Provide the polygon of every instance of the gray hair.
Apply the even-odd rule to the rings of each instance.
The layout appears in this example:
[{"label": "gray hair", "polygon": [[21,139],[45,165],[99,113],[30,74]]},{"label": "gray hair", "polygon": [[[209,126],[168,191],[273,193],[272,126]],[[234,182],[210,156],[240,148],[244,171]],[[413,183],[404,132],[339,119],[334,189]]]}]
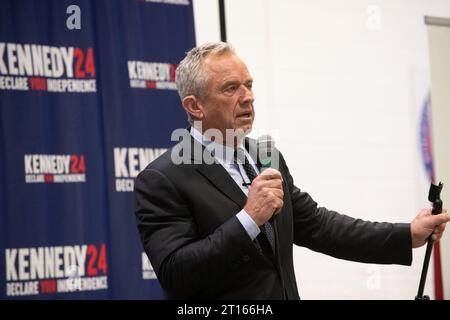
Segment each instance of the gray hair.
[{"label": "gray hair", "polygon": [[[202,69],[202,63],[207,56],[211,54],[216,54],[220,55],[226,53],[236,54],[234,48],[229,44],[222,42],[208,42],[200,46],[194,48],[189,51],[184,59],[180,63],[176,70],[176,77],[175,75],[176,86],[181,100],[183,100],[186,96],[193,95],[201,99],[205,98],[207,95],[207,87],[208,77]],[[189,113],[188,116],[189,121],[192,125],[192,120]]]}]

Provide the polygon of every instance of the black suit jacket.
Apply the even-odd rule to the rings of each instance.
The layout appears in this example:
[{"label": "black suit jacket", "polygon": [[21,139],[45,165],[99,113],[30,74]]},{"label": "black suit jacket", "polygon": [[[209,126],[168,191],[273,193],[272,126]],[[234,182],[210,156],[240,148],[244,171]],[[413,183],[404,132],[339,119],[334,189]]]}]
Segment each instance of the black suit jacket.
[{"label": "black suit jacket", "polygon": [[[339,258],[363,262],[382,263],[410,264],[412,259],[410,224],[373,223],[352,218],[321,207],[307,194],[295,186],[284,159],[280,154],[280,171],[283,177],[284,205],[280,213],[273,218],[276,240],[276,253],[271,254],[261,232],[256,241],[252,241],[236,216],[246,203],[246,196],[221,164],[205,164],[202,158],[191,153],[187,158],[195,164],[173,164],[171,153],[187,156],[180,143],[147,166],[137,177],[135,183],[136,214],[138,227],[143,245],[161,284],[170,299],[299,299],[293,264],[293,244],[301,246]],[[188,135],[190,146],[203,150],[202,146]]]}]

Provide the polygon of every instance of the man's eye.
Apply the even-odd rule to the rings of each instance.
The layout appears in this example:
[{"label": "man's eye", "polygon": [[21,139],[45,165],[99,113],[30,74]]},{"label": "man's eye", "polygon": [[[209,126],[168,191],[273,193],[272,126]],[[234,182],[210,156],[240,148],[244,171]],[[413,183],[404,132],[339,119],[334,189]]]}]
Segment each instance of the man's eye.
[{"label": "man's eye", "polygon": [[237,87],[235,86],[230,86],[225,88],[225,92],[230,93],[232,93],[236,91],[237,89]]}]

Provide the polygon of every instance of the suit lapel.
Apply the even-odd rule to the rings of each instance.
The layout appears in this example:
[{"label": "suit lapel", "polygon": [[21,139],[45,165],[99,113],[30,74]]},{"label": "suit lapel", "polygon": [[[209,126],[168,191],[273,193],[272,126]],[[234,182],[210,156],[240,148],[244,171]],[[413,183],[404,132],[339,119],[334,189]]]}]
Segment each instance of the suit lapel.
[{"label": "suit lapel", "polygon": [[[244,207],[247,200],[246,196],[230,175],[222,165],[218,163],[207,164],[212,162],[211,154],[207,151],[205,151],[205,147],[189,135],[191,142],[191,159],[192,159],[197,171],[210,181],[214,186],[234,202],[241,208]],[[204,157],[209,157],[206,164]]]},{"label": "suit lapel", "polygon": [[212,184],[229,198],[242,208],[244,207],[247,200],[246,196],[224,168],[221,164],[213,164],[211,165],[203,164],[197,166],[197,170],[211,182]]}]

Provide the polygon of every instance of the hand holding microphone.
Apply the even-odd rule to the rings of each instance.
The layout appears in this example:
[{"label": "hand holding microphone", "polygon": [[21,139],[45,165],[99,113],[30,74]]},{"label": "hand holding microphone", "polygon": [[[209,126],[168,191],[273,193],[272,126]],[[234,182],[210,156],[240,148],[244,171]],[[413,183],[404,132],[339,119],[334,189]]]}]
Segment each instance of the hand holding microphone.
[{"label": "hand holding microphone", "polygon": [[270,219],[274,214],[278,213],[283,206],[283,199],[284,195],[282,185],[282,177],[280,172],[272,168],[268,168],[255,178],[252,183],[249,190],[248,199],[244,209],[259,227]]},{"label": "hand holding microphone", "polygon": [[257,147],[258,147],[259,161],[261,165],[261,173],[253,180],[249,189],[248,199],[244,209],[259,227],[266,222],[275,214],[279,213],[281,208],[283,207],[283,198],[284,196],[282,184],[282,175],[278,170],[271,168],[270,169],[272,153],[274,146],[274,141],[270,136],[266,135],[258,138]]}]

